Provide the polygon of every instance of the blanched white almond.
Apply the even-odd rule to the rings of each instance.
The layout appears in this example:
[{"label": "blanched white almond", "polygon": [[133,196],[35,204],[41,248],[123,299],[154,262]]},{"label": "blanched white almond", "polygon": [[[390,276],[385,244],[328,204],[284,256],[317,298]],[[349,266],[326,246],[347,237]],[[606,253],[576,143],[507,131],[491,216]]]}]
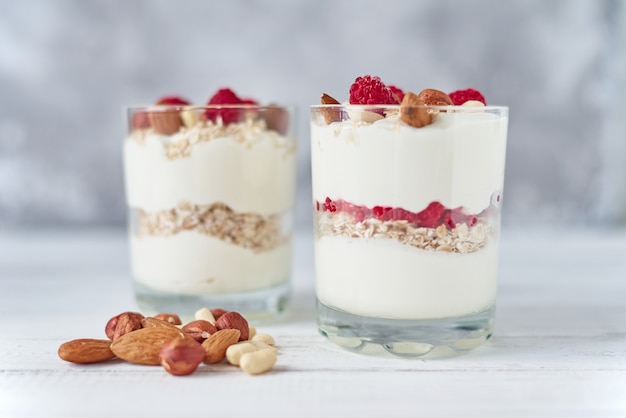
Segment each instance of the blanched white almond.
[{"label": "blanched white almond", "polygon": [[250,325],[249,328],[249,332],[248,339],[251,340],[257,333],[257,331],[255,327]]},{"label": "blanched white almond", "polygon": [[272,369],[277,359],[277,355],[274,350],[266,349],[262,350],[246,353],[241,356],[239,364],[240,368],[246,372],[246,373],[254,375],[266,372]]},{"label": "blanched white almond", "polygon": [[193,107],[186,107],[180,112],[180,116],[182,120],[184,125],[188,128],[195,126],[198,122],[200,118],[197,108],[195,111]]},{"label": "blanched white almond", "polygon": [[271,346],[275,346],[275,341],[273,337],[271,335],[263,333],[260,333],[255,335],[250,339],[253,341],[259,341],[267,344]]},{"label": "blanched white almond", "polygon": [[209,309],[205,308],[202,308],[195,312],[195,319],[198,320],[205,320],[209,322],[214,326],[216,321],[214,316]]},{"label": "blanched white almond", "polygon": [[226,353],[226,358],[229,363],[236,366],[239,366],[241,357],[245,354],[253,352],[259,350],[255,345],[247,341],[243,341],[232,345],[227,348]]},{"label": "blanched white almond", "polygon": [[353,107],[347,107],[346,110],[351,120],[356,121],[360,121],[368,123],[372,123],[376,121],[384,118],[384,116],[378,113],[367,111]]}]

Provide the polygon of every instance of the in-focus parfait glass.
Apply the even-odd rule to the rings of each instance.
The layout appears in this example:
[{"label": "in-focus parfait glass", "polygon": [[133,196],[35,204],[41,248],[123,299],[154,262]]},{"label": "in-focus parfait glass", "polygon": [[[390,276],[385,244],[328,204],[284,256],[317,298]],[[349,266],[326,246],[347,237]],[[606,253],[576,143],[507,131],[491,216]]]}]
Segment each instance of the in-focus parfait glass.
[{"label": "in-focus parfait glass", "polygon": [[123,143],[125,181],[128,210],[132,274],[136,299],[143,312],[175,312],[183,316],[191,316],[198,309],[204,307],[239,311],[251,320],[268,319],[284,311],[290,298],[293,211],[296,180],[296,150],[294,108],[288,106],[226,105],[202,106],[161,106],[131,106],[127,109],[128,133]]},{"label": "in-focus parfait glass", "polygon": [[[355,351],[405,356],[445,357],[475,348],[488,339],[493,333],[497,282],[499,237],[509,108],[498,106],[455,106],[343,105],[312,105],[310,118],[316,291],[319,331],[333,342]],[[425,115],[428,122],[424,127],[418,120]]]}]

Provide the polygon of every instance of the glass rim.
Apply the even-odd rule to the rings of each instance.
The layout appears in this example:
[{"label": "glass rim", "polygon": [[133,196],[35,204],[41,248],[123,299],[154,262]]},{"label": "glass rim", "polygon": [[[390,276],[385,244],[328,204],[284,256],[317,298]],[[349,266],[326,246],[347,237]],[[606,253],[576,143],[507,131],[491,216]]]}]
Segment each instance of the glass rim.
[{"label": "glass rim", "polygon": [[316,105],[311,105],[310,108],[312,110],[332,108],[333,109],[347,109],[363,110],[376,109],[374,110],[383,109],[395,109],[399,110],[402,108],[423,108],[435,110],[469,111],[475,113],[478,111],[509,110],[509,106],[498,105],[474,106],[452,105],[422,105],[402,106],[399,104],[374,104],[370,105],[364,104],[320,104]]},{"label": "glass rim", "polygon": [[206,110],[211,109],[243,109],[248,110],[271,109],[276,109],[295,110],[297,106],[294,104],[287,103],[285,104],[269,104],[265,105],[247,104],[222,104],[192,105],[194,104],[186,105],[159,105],[155,104],[147,105],[132,104],[123,106],[124,110],[135,111],[166,111],[168,110],[183,111]]}]

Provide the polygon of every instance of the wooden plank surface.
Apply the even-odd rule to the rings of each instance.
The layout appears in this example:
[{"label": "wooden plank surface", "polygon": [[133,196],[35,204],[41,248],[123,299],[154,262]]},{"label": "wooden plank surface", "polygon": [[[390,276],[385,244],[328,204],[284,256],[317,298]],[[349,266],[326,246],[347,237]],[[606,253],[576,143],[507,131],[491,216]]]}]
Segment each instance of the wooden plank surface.
[{"label": "wooden plank surface", "polygon": [[626,231],[504,231],[495,336],[485,346],[468,355],[448,359],[423,361],[358,355],[336,347],[317,334],[315,326],[312,244],[309,231],[300,231],[296,243],[294,282],[295,291],[291,314],[283,320],[257,327],[274,335],[280,347],[279,361],[272,373],[252,377],[229,365],[205,366],[192,376],[174,378],[158,367],[137,366],[116,361],[100,365],[78,366],[60,361],[55,353],[61,342],[78,337],[102,337],[104,324],[114,313],[135,308],[130,291],[126,238],[123,231],[80,231],[6,232],[0,238],[0,417],[221,416],[393,416],[622,417],[626,416]]}]

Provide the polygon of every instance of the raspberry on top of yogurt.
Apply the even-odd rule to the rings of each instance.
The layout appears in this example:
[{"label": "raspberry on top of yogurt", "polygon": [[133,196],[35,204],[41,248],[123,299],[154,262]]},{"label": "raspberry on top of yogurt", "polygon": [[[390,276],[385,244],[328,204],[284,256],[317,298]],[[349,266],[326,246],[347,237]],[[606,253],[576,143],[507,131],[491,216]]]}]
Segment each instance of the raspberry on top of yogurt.
[{"label": "raspberry on top of yogurt", "polygon": [[[411,91],[405,90],[395,85],[385,84],[379,76],[368,75],[364,75],[356,78],[349,88],[349,104],[372,105],[405,105],[404,100],[407,94],[415,94]],[[475,101],[486,105],[486,100],[483,94],[478,90],[471,88],[457,90],[447,94],[438,90],[428,88],[423,90],[417,96],[423,101],[423,105],[436,105],[441,106],[443,103],[457,106],[469,101]],[[324,100],[324,97],[329,98],[338,103],[341,103],[327,94],[323,94],[322,104],[327,104],[329,100]]]},{"label": "raspberry on top of yogurt", "polygon": [[349,91],[350,95],[350,104],[361,104],[365,105],[382,104],[400,104],[397,95],[386,85],[382,81],[379,76],[366,75],[361,77],[357,77],[351,86]]},{"label": "raspberry on top of yogurt", "polygon": [[[448,94],[442,91],[430,88],[424,89],[418,94],[403,89],[395,85],[388,85],[383,82],[380,77],[371,75],[358,76],[349,88],[349,105],[400,105],[400,118],[405,124],[417,128],[427,126],[434,122],[435,118],[440,110],[436,109],[427,109],[427,106],[458,106],[469,102],[473,105],[486,105],[486,101],[483,95],[478,90],[470,88],[452,92]],[[372,123],[396,113],[383,110],[378,108],[365,111],[348,111],[352,120]],[[323,114],[328,124],[344,119],[337,110],[327,111]],[[341,103],[324,92],[320,104]]]},{"label": "raspberry on top of yogurt", "polygon": [[[255,100],[250,98],[242,99],[230,88],[221,88],[211,97],[207,103],[207,105],[256,105],[259,103]],[[241,118],[241,113],[239,109],[234,109],[226,107],[227,108],[215,109],[208,109],[204,112],[207,119],[215,122],[220,117],[224,125],[239,122]]]},{"label": "raspberry on top of yogurt", "polygon": [[467,89],[454,91],[448,94],[454,105],[462,105],[466,102],[471,101],[477,101],[483,103],[483,105],[486,105],[486,100],[482,93],[475,89],[469,88]]}]

